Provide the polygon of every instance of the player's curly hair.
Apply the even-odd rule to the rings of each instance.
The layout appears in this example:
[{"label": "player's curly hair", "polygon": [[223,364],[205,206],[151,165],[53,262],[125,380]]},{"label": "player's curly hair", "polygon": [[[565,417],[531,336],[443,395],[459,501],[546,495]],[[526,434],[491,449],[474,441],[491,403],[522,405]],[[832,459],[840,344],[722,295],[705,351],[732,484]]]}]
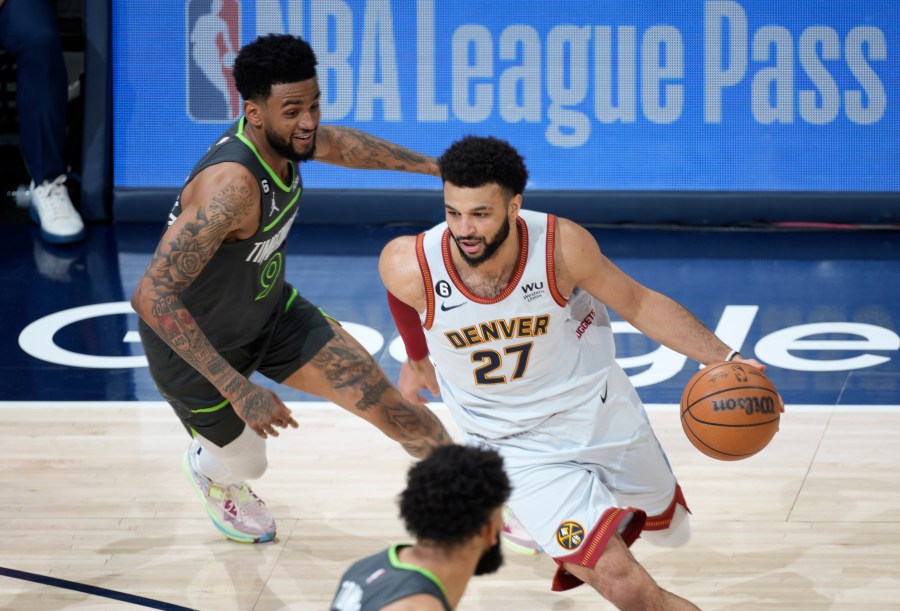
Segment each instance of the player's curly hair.
[{"label": "player's curly hair", "polygon": [[458,445],[440,446],[409,470],[407,486],[399,498],[400,514],[409,533],[417,538],[439,543],[451,547],[461,544],[476,534],[491,519],[491,514],[507,500],[511,490],[501,457],[494,450]]},{"label": "player's curly hair", "polygon": [[280,34],[267,34],[244,46],[239,52],[235,60],[233,72],[236,87],[243,99],[259,101],[268,98],[274,85],[304,81],[316,76],[317,59],[310,45],[299,37]]},{"label": "player's curly hair", "polygon": [[476,188],[493,182],[509,190],[514,195],[523,193],[528,179],[528,173],[523,159],[516,149],[506,141],[491,136],[485,137],[469,135],[451,144],[439,159],[438,163],[443,180],[459,187]]}]

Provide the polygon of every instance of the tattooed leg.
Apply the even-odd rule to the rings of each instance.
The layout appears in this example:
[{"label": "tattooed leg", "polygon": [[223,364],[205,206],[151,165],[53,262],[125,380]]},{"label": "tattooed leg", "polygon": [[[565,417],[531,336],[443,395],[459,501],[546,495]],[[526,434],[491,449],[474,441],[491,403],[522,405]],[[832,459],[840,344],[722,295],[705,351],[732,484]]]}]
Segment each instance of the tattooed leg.
[{"label": "tattooed leg", "polygon": [[284,382],[291,387],[314,394],[335,403],[375,425],[389,437],[399,442],[410,455],[419,458],[424,457],[436,446],[451,443],[450,438],[441,422],[427,407],[406,402],[397,390],[388,380],[379,366],[368,352],[342,328],[335,326],[335,336],[307,363]]}]

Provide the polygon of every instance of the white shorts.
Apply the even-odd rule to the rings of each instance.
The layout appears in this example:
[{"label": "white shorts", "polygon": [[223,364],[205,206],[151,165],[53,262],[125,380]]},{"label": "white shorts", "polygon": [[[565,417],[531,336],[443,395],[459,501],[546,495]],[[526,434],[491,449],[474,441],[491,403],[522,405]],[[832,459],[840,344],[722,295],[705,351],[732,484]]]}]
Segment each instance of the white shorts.
[{"label": "white shorts", "polygon": [[[618,364],[610,369],[605,403],[600,401],[603,389],[598,389],[597,401],[588,404],[594,407],[558,413],[528,432],[510,437],[489,440],[471,435],[467,436],[470,443],[494,448],[502,455],[513,489],[508,504],[526,530],[545,552],[559,562],[566,561],[593,567],[615,526],[629,545],[639,534],[646,516],[664,516],[674,510],[677,482],[666,457],[650,426],[646,413],[634,387]],[[654,527],[665,528],[668,522],[657,520]]]}]

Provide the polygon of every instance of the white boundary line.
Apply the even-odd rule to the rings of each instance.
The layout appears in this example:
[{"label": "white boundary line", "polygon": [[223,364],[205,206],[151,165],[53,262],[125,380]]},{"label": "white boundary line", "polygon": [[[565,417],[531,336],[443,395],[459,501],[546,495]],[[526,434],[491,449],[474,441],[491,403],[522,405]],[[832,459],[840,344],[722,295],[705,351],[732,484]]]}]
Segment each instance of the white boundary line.
[{"label": "white boundary line", "polygon": [[[163,401],[4,401],[0,401],[0,410],[49,409],[143,409],[153,410],[164,408],[168,409],[168,405]],[[900,405],[866,405],[860,404],[846,405],[789,404],[785,408],[788,415],[792,412],[853,413],[883,413],[900,411]],[[288,401],[284,403],[292,409],[311,411],[322,411],[341,408],[331,403],[323,401]],[[644,405],[647,411],[677,411],[678,404],[667,404],[649,403]],[[447,411],[446,406],[440,402],[427,403],[428,408],[438,411]]]}]

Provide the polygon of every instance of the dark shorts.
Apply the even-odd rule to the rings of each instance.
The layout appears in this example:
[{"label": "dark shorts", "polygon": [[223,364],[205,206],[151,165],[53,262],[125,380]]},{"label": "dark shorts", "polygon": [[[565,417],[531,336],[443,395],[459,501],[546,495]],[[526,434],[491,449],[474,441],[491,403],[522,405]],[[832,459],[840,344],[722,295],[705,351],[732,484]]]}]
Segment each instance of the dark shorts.
[{"label": "dark shorts", "polygon": [[[292,286],[286,284],[283,298],[277,314],[254,342],[220,353],[236,369],[248,377],[255,371],[280,384],[306,363],[335,335],[326,315],[299,294]],[[148,361],[151,375],[161,395],[172,407],[190,434],[199,434],[220,446],[228,444],[241,434],[245,426],[230,404],[211,383],[178,355],[143,321],[138,327]]]}]

